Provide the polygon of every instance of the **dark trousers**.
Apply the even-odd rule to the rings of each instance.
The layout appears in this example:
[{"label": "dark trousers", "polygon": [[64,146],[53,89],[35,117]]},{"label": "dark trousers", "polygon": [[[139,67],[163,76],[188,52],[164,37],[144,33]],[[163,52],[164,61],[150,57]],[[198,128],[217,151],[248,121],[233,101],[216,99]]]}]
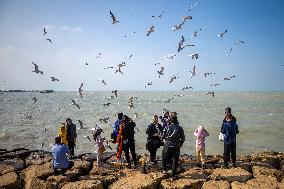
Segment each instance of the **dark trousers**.
[{"label": "dark trousers", "polygon": [[73,156],[74,155],[75,141],[68,141],[68,147],[70,150],[70,155]]},{"label": "dark trousers", "polygon": [[122,148],[125,154],[126,160],[129,166],[131,166],[131,163],[129,153],[129,149],[130,151],[132,156],[133,162],[134,160],[134,164],[135,166],[139,165],[137,163],[137,159],[135,149],[135,142],[132,142],[128,141],[125,145],[123,142],[122,147]]},{"label": "dark trousers", "polygon": [[156,155],[156,154],[158,147],[153,144],[152,142],[148,142],[147,145],[147,150],[149,151],[150,155],[150,161],[153,162],[155,161]]},{"label": "dark trousers", "polygon": [[227,166],[228,166],[228,162],[230,161],[230,157],[233,164],[234,165],[235,165],[236,159],[236,142],[231,142],[233,143],[224,143],[224,152],[223,156],[224,160],[224,165]]},{"label": "dark trousers", "polygon": [[[74,162],[72,161],[68,161],[68,163],[69,163],[67,168],[62,168],[61,171],[63,175],[68,169],[70,169],[74,166]],[[55,168],[53,165],[54,174],[57,175],[59,174],[58,169],[60,168]]]},{"label": "dark trousers", "polygon": [[162,167],[165,172],[167,168],[167,164],[172,164],[172,176],[176,175],[176,172],[179,159],[180,152],[180,148],[177,148],[164,146],[162,153]]}]

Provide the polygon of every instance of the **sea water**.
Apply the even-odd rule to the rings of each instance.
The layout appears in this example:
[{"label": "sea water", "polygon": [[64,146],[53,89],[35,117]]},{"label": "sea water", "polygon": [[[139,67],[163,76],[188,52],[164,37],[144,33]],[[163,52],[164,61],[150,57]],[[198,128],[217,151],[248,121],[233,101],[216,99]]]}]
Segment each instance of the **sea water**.
[{"label": "sea water", "polygon": [[[122,112],[132,118],[136,122],[137,128],[135,135],[136,147],[137,153],[146,153],[145,145],[147,136],[145,132],[147,127],[151,122],[153,114],[163,115],[163,109],[177,112],[180,125],[184,128],[185,136],[185,141],[180,153],[195,154],[195,138],[192,133],[202,124],[210,134],[206,139],[206,154],[223,154],[223,143],[218,141],[218,137],[224,115],[224,109],[229,105],[232,109],[232,113],[236,117],[240,132],[237,136],[237,154],[248,154],[259,151],[284,151],[284,130],[283,126],[284,120],[284,92],[216,92],[214,97],[206,95],[204,92],[180,91],[119,91],[118,97],[110,100],[108,98],[113,94],[109,91],[99,91],[95,92],[84,92],[82,99],[74,92],[57,92],[49,94],[34,92],[4,92],[0,94],[0,148],[10,149],[22,147],[32,149],[39,149],[44,141],[43,150],[51,150],[51,145],[58,134],[60,123],[65,121],[66,117],[70,117],[79,129],[78,120],[82,120],[85,124],[86,129],[77,130],[76,153],[95,152],[94,141],[90,141],[84,136],[88,136],[92,139],[91,129],[97,123],[103,128],[104,132],[102,135],[109,139],[113,129],[112,126],[116,119],[115,113]],[[128,98],[130,96],[139,98],[133,100],[134,108],[128,108]],[[107,124],[100,122],[100,118],[104,118],[109,116],[109,123]],[[77,99],[80,109],[72,104],[71,99]],[[174,98],[170,103],[165,103],[165,99]],[[103,106],[106,102],[111,102],[110,106]],[[32,97],[37,97],[37,102],[32,101]],[[112,144],[113,151],[115,151],[116,144]],[[134,118],[136,112],[140,117]],[[184,95],[179,98],[178,94]],[[31,119],[26,117],[28,116],[32,116]],[[162,148],[160,148],[158,154],[160,153]]]}]

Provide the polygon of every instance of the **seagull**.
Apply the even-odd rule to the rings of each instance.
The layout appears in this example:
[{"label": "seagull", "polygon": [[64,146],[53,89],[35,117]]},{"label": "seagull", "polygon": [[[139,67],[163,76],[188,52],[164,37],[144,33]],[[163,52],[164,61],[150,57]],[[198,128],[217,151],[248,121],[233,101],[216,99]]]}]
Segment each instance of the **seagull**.
[{"label": "seagull", "polygon": [[[145,85],[145,89],[148,85],[149,86],[153,85],[153,82],[149,82]],[[132,99],[131,98],[131,100],[132,100]]]},{"label": "seagull", "polygon": [[87,66],[88,64],[86,61],[85,65]]},{"label": "seagull", "polygon": [[116,19],[113,13],[110,11],[110,13],[112,20],[112,24],[118,23],[120,21],[116,20]]},{"label": "seagull", "polygon": [[227,28],[226,30],[218,35],[218,37],[223,37],[226,32],[227,34]]},{"label": "seagull", "polygon": [[178,50],[179,53],[182,49],[183,44],[185,40],[183,36],[182,35],[182,39],[183,40],[179,41]]},{"label": "seagull", "polygon": [[78,90],[78,96],[79,94],[82,99],[82,93],[83,89],[82,91],[83,84],[82,82]]},{"label": "seagull", "polygon": [[212,74],[216,74],[215,73],[211,73],[207,72],[208,73],[204,73],[204,77],[206,77]]},{"label": "seagull", "polygon": [[194,87],[190,87],[186,86],[188,87],[183,87],[182,90],[194,89],[192,88]]},{"label": "seagull", "polygon": [[245,42],[241,40],[238,41],[233,44],[238,44],[236,45],[240,44],[244,44]]},{"label": "seagull", "polygon": [[151,35],[149,34],[155,31],[154,28],[154,26],[151,26],[147,31],[147,36]]},{"label": "seagull", "polygon": [[80,127],[79,126],[78,130],[81,129],[87,129],[83,126],[86,125],[80,120],[78,120]]},{"label": "seagull", "polygon": [[173,96],[172,98],[167,99],[163,102],[167,103],[171,103],[169,102],[174,99]]},{"label": "seagull", "polygon": [[177,94],[173,96],[182,97],[185,95],[181,94]]},{"label": "seagull", "polygon": [[45,26],[43,30],[45,36],[47,34]]},{"label": "seagull", "polygon": [[108,102],[108,103],[103,104],[103,106],[110,106],[111,103]]},{"label": "seagull", "polygon": [[180,78],[176,76],[178,75],[173,75],[170,80],[170,84],[171,83],[178,78]]},{"label": "seagull", "polygon": [[156,72],[159,74],[159,79],[163,74],[164,76],[164,67],[162,66],[160,70]]},{"label": "seagull", "polygon": [[184,24],[186,20],[191,20],[192,18],[192,16],[184,16],[182,19],[182,24]]},{"label": "seagull", "polygon": [[134,99],[138,100],[138,97],[134,97],[131,96],[127,98],[133,100]]},{"label": "seagull", "polygon": [[220,85],[219,83],[214,83],[216,84],[211,84],[211,86],[215,86],[213,87]]},{"label": "seagull", "polygon": [[128,104],[128,108],[131,108],[129,109],[134,108],[135,108],[133,104],[133,99],[129,99]]},{"label": "seagull", "polygon": [[221,78],[221,79],[226,80],[232,80],[230,79],[235,78],[234,74],[233,76]]},{"label": "seagull", "polygon": [[35,70],[31,72],[40,73],[42,75],[43,75],[43,71],[40,71],[38,67],[38,65],[33,62],[31,63],[34,64],[35,68],[34,67]]},{"label": "seagull", "polygon": [[60,80],[54,77],[50,77],[51,79],[51,81],[58,81]]},{"label": "seagull", "polygon": [[191,73],[191,78],[195,76],[196,74],[196,68],[194,64],[192,71],[188,71]]},{"label": "seagull", "polygon": [[33,99],[34,103],[37,102],[38,98],[37,100],[37,97],[32,97],[32,101]]},{"label": "seagull", "polygon": [[75,105],[79,110],[80,108],[79,104],[77,104],[75,99],[71,99],[72,103],[71,105]]},{"label": "seagull", "polygon": [[129,61],[132,56],[132,54],[131,54],[128,59],[129,59]]},{"label": "seagull", "polygon": [[108,124],[109,117],[105,118],[102,118],[98,120],[101,122],[105,122],[103,123]]},{"label": "seagull", "polygon": [[52,40],[48,38],[48,39],[45,40],[49,41],[52,45]]},{"label": "seagull", "polygon": [[114,91],[110,91],[115,95],[116,98],[118,95],[118,91],[116,90],[112,90]]},{"label": "seagull", "polygon": [[123,62],[117,65],[118,67],[118,68],[115,72],[115,73],[120,72],[122,75],[123,73],[121,70],[122,67],[126,66],[126,64],[127,63]]},{"label": "seagull", "polygon": [[97,59],[97,58],[101,58],[100,54],[101,56],[101,53],[99,53],[98,56],[94,57]]},{"label": "seagull", "polygon": [[161,14],[158,16],[152,16],[153,18],[156,17],[161,18],[164,12],[164,9]]},{"label": "seagull", "polygon": [[32,115],[29,115],[24,118],[28,119],[32,119]]},{"label": "seagull", "polygon": [[189,55],[189,57],[190,55],[192,59],[195,59],[193,58],[198,59],[199,56],[198,53],[193,54]]},{"label": "seagull", "polygon": [[107,66],[109,67],[105,67],[104,69],[113,69],[115,67],[111,66]]},{"label": "seagull", "polygon": [[139,114],[137,113],[135,113],[134,118],[135,119],[139,118]]},{"label": "seagull", "polygon": [[84,138],[87,138],[90,142],[91,140],[89,136],[88,136],[84,136]]},{"label": "seagull", "polygon": [[108,100],[114,99],[114,96],[110,96],[109,98],[108,96]]},{"label": "seagull", "polygon": [[105,81],[106,80],[104,80],[100,78],[97,80],[102,82],[103,85],[104,83],[105,87],[107,85]]},{"label": "seagull", "polygon": [[215,93],[213,92],[206,92],[205,96],[206,95],[212,95],[213,98],[215,95]]},{"label": "seagull", "polygon": [[184,25],[182,23],[178,25],[175,25],[172,29],[175,31],[182,29],[182,25]]}]

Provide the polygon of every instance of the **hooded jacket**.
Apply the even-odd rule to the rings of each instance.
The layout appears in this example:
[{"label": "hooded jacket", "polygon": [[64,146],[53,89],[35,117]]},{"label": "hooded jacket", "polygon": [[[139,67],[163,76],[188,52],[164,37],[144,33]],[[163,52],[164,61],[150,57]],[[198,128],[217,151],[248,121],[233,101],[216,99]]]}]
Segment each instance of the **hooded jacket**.
[{"label": "hooded jacket", "polygon": [[205,130],[203,126],[201,126],[192,134],[197,137],[196,142],[196,148],[203,149],[205,150],[205,139],[208,135],[209,137],[209,133]]},{"label": "hooded jacket", "polygon": [[163,138],[164,140],[164,146],[178,148],[182,147],[183,144],[185,140],[185,137],[183,128],[176,123],[177,124],[172,124],[174,123],[170,124],[168,128],[165,130]]}]

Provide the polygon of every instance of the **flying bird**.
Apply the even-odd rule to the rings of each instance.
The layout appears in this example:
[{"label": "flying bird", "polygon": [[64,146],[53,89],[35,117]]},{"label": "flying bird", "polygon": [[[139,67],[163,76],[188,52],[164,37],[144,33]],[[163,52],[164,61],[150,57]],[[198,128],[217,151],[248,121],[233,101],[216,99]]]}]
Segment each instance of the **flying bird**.
[{"label": "flying bird", "polygon": [[31,72],[40,73],[42,75],[43,75],[43,71],[40,71],[38,65],[33,62],[31,63],[34,64],[34,71]]},{"label": "flying bird", "polygon": [[84,123],[80,120],[78,120],[80,127],[79,126],[78,130],[81,129],[87,129],[84,127],[85,123]]},{"label": "flying bird", "polygon": [[43,30],[44,33],[42,34],[46,35],[47,33],[45,26]]},{"label": "flying bird", "polygon": [[159,79],[163,74],[164,76],[164,67],[162,66],[160,70],[157,71],[158,75],[159,73]]},{"label": "flying bird", "polygon": [[206,77],[212,74],[216,74],[215,73],[211,73],[208,72],[204,73],[204,77]]},{"label": "flying bird", "polygon": [[96,58],[101,58],[101,54],[103,53],[100,53],[94,58],[98,59]]},{"label": "flying bird", "polygon": [[75,105],[79,110],[80,108],[79,104],[77,104],[75,99],[71,99],[72,103],[72,105]]},{"label": "flying bird", "polygon": [[90,142],[91,140],[89,136],[88,136],[84,136],[84,138],[87,138]]},{"label": "flying bird", "polygon": [[218,37],[223,37],[226,32],[227,34],[227,28],[226,30],[218,35]]},{"label": "flying bird", "polygon": [[235,44],[239,45],[240,44],[244,44],[245,42],[240,40],[234,43]]},{"label": "flying bird", "polygon": [[151,35],[149,34],[155,31],[154,28],[154,26],[151,26],[147,31],[147,36]]},{"label": "flying bird", "polygon": [[164,102],[166,103],[170,103],[172,99],[173,101],[174,98],[173,97],[168,99],[167,98]]},{"label": "flying bird", "polygon": [[104,122],[106,125],[108,123],[109,117],[105,118],[103,118],[99,119],[100,122]]},{"label": "flying bird", "polygon": [[182,35],[182,39],[183,40],[179,41],[178,50],[179,53],[182,49],[183,44],[185,40],[183,36]]},{"label": "flying bird", "polygon": [[48,38],[49,39],[45,39],[51,43],[49,44],[52,44],[52,40]]},{"label": "flying bird", "polygon": [[183,87],[182,90],[194,89],[192,88],[194,87],[190,87],[186,86],[188,87]]},{"label": "flying bird", "polygon": [[60,80],[54,77],[50,77],[51,79],[51,81],[58,81]]},{"label": "flying bird", "polygon": [[116,98],[118,95],[118,91],[116,90],[112,90],[114,91],[110,91],[115,95]]},{"label": "flying bird", "polygon": [[99,77],[98,81],[102,81],[100,82],[106,86],[107,85],[105,81],[106,80],[104,80],[100,78]]},{"label": "flying bird", "polygon": [[156,17],[161,18],[164,12],[164,9],[161,14],[158,16],[154,16],[156,15],[152,16],[153,18]]},{"label": "flying bird", "polygon": [[192,59],[195,59],[193,58],[198,59],[199,55],[197,53],[189,55],[189,57],[190,55]]},{"label": "flying bird", "polygon": [[133,99],[129,99],[128,104],[128,108],[131,108],[129,109],[134,108],[135,108],[133,103]]},{"label": "flying bird", "polygon": [[213,87],[220,85],[219,83],[213,83],[215,84],[211,84],[211,86],[215,86]]},{"label": "flying bird", "polygon": [[191,75],[191,78],[195,76],[196,74],[196,66],[194,65],[192,69],[192,71],[189,71]]},{"label": "flying bird", "polygon": [[78,90],[78,96],[79,94],[82,99],[82,95],[83,89],[82,91],[83,84],[82,82]]},{"label": "flying bird", "polygon": [[182,29],[182,25],[184,24],[178,24],[180,25],[175,25],[172,29],[175,31]]},{"label": "flying bird", "polygon": [[[144,89],[145,88],[148,86],[149,86],[153,85],[153,82],[149,82],[145,85]],[[132,99],[131,98],[131,100],[132,100]]]},{"label": "flying bird", "polygon": [[35,103],[36,103],[38,99],[36,98],[38,97],[32,97],[32,99],[34,102]]},{"label": "flying bird", "polygon": [[180,78],[176,76],[178,75],[173,75],[170,80],[170,84],[171,83],[178,78]]},{"label": "flying bird", "polygon": [[117,65],[118,67],[118,68],[115,72],[115,73],[120,72],[122,75],[123,73],[121,70],[122,67],[126,66],[126,64],[127,63],[123,62]]},{"label": "flying bird", "polygon": [[104,108],[106,106],[110,106],[111,103],[108,102],[108,103],[103,104]]},{"label": "flying bird", "polygon": [[206,92],[205,95],[212,95],[213,98],[215,95],[215,93],[213,92]]},{"label": "flying bird", "polygon": [[112,24],[118,23],[119,22],[111,11],[110,10],[110,14],[112,19]]}]

